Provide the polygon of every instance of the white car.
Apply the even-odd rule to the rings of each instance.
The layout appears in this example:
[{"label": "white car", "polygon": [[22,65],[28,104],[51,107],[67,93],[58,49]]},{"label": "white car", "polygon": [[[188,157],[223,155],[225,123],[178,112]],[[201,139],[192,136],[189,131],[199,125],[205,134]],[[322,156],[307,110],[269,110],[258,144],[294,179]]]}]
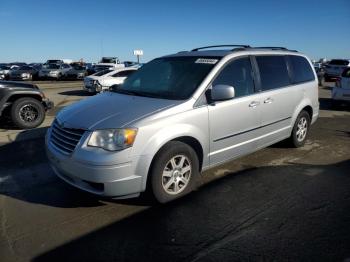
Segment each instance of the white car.
[{"label": "white car", "polygon": [[332,99],[333,104],[337,104],[339,102],[349,101],[350,103],[350,68],[348,68],[344,70],[340,78],[336,83],[336,85],[332,90]]},{"label": "white car", "polygon": [[107,70],[101,71],[90,76],[84,78],[84,90],[85,90],[92,93],[96,93],[107,90],[113,85],[122,84],[127,77],[132,73],[136,71],[139,68],[133,67],[128,67],[126,68],[122,68],[114,70]]}]

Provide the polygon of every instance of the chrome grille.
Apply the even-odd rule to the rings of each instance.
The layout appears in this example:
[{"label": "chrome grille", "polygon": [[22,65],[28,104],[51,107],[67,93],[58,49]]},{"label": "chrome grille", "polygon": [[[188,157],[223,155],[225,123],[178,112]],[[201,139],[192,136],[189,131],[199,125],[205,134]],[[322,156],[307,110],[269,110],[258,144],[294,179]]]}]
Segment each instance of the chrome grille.
[{"label": "chrome grille", "polygon": [[55,120],[52,126],[50,139],[50,143],[62,152],[66,154],[71,154],[74,150],[76,146],[79,142],[81,138],[85,131],[86,130],[78,129],[74,129],[70,128],[62,127],[58,124],[57,120]]}]

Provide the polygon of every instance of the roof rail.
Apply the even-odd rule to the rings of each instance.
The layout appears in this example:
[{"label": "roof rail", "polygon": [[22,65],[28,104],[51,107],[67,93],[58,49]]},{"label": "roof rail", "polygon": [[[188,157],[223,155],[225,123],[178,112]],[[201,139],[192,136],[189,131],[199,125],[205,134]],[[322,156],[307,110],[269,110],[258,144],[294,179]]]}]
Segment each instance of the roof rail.
[{"label": "roof rail", "polygon": [[192,52],[204,49],[206,49],[220,47],[237,47],[250,48],[250,46],[248,45],[215,45],[211,46],[208,46],[196,48],[191,50]]},{"label": "roof rail", "polygon": [[268,46],[264,46],[262,47],[255,47],[253,48],[260,49],[268,49],[283,50],[288,50],[288,49],[284,47],[280,47]]}]

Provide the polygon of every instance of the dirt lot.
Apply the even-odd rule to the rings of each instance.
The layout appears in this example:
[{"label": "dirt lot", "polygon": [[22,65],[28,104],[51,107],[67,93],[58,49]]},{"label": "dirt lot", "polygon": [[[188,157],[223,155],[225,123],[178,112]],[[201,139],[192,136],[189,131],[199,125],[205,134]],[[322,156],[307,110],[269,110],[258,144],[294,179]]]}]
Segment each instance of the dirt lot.
[{"label": "dirt lot", "polygon": [[321,114],[319,119],[313,127],[305,148],[291,149],[279,144],[206,172],[203,176],[203,186],[185,198],[166,205],[156,205],[143,197],[125,201],[101,199],[73,188],[55,177],[47,162],[44,147],[44,133],[59,109],[88,95],[81,91],[81,82],[42,82],[38,84],[55,103],[56,108],[48,113],[48,117],[39,129],[28,131],[13,130],[8,123],[0,122],[0,261],[219,261],[291,261],[344,261],[350,258],[350,107],[340,107],[333,111],[330,107],[330,87],[320,87]]}]

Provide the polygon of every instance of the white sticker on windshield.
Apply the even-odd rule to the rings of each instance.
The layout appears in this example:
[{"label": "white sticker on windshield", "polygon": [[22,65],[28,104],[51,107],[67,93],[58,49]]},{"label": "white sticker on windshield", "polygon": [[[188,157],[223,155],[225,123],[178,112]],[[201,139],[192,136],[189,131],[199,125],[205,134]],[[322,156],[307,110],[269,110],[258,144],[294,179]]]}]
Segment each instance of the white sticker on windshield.
[{"label": "white sticker on windshield", "polygon": [[196,60],[195,63],[208,64],[215,64],[219,61],[216,59],[210,59],[200,58]]}]

